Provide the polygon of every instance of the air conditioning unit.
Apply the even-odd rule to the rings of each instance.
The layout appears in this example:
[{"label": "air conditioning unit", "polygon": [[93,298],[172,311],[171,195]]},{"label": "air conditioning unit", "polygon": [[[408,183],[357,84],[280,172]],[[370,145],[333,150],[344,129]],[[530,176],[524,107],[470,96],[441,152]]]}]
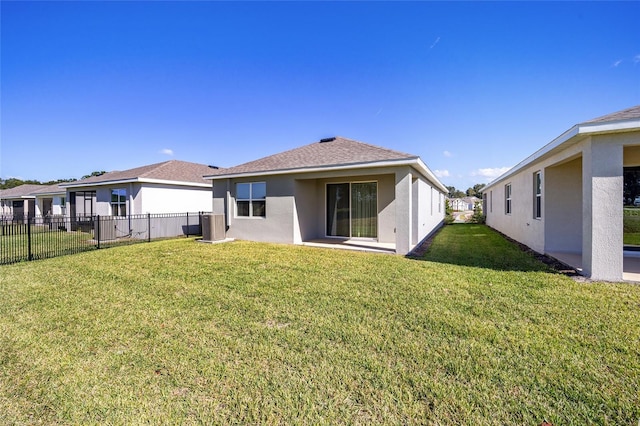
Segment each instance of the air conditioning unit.
[{"label": "air conditioning unit", "polygon": [[226,239],[225,218],[224,214],[206,214],[202,216],[202,231],[203,241],[218,241]]}]

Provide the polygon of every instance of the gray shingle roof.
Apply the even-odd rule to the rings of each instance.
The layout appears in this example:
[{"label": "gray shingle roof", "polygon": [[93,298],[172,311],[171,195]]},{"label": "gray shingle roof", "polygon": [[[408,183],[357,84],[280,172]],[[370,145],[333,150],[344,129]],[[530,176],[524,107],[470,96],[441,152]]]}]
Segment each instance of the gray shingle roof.
[{"label": "gray shingle roof", "polygon": [[31,195],[48,194],[57,193],[61,193],[65,192],[65,189],[61,187],[59,183],[58,183],[50,185],[44,186],[43,186],[31,192]]},{"label": "gray shingle roof", "polygon": [[599,117],[594,119],[583,122],[582,124],[600,123],[613,122],[636,119],[640,119],[640,105],[633,107]]},{"label": "gray shingle roof", "polygon": [[315,167],[326,167],[397,160],[417,159],[417,156],[396,151],[340,137],[313,143],[297,148],[232,167],[213,171],[207,175],[212,177],[226,175],[300,169]]},{"label": "gray shingle roof", "polygon": [[100,176],[94,176],[74,182],[64,183],[63,186],[71,186],[97,184],[105,183],[115,181],[120,181],[146,179],[150,179],[203,184],[211,183],[203,178],[203,176],[209,174],[214,170],[207,165],[176,160],[171,160],[165,162],[148,165],[122,171],[116,171],[108,172]]},{"label": "gray shingle roof", "polygon": [[2,190],[0,190],[0,199],[20,198],[28,195],[35,191],[46,187],[42,185],[32,184],[24,184],[13,188]]}]

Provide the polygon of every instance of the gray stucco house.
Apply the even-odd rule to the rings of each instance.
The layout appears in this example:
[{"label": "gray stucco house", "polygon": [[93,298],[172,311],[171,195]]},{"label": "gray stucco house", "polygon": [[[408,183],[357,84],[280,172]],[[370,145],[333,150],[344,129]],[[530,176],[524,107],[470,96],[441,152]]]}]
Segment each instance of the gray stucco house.
[{"label": "gray stucco house", "polygon": [[548,254],[582,270],[583,274],[594,279],[613,281],[640,279],[640,260],[636,254],[623,250],[623,168],[640,166],[640,105],[627,109],[577,124],[483,188],[486,219],[488,225],[539,252]]},{"label": "gray stucco house", "polygon": [[291,150],[229,168],[217,170],[204,177],[213,181],[213,213],[226,215],[227,237],[255,241],[303,244],[320,240],[345,241],[368,241],[385,245],[398,254],[406,254],[443,223],[445,212],[445,195],[448,191],[418,156],[408,154],[340,137],[325,139]]}]

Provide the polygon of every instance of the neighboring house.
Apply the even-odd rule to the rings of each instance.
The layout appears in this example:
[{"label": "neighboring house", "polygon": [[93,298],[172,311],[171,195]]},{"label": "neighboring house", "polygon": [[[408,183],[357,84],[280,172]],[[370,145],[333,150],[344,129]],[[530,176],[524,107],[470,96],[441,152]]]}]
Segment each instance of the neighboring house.
[{"label": "neighboring house", "polygon": [[44,185],[24,184],[10,189],[0,190],[0,217],[5,218],[13,218],[20,219],[24,217],[33,217],[36,215],[35,200],[35,196],[31,195],[33,191],[44,188]]},{"label": "neighboring house", "polygon": [[463,211],[467,210],[468,205],[463,199],[459,198],[451,198],[453,199],[449,199],[449,203],[450,207],[453,211]]},{"label": "neighboring house", "polygon": [[576,267],[581,267],[584,275],[599,280],[619,281],[623,279],[623,167],[640,166],[640,106],[631,108],[575,125],[550,143],[483,188],[486,219],[488,225],[539,252],[549,254]]},{"label": "neighboring house", "polygon": [[343,138],[337,136],[237,166],[210,173],[207,179],[213,180],[213,213],[226,215],[227,237],[248,240],[299,244],[330,239],[334,241],[354,239],[387,244],[397,253],[406,254],[443,223],[445,212],[445,196],[447,189],[426,166],[419,157]]},{"label": "neighboring house", "polygon": [[66,190],[59,185],[61,184],[55,184],[47,186],[39,188],[31,193],[35,198],[35,212],[36,216],[41,216],[45,217],[65,215],[66,213]]},{"label": "neighboring house", "polygon": [[60,187],[66,190],[66,214],[74,218],[99,215],[112,216],[124,216],[148,213],[178,213],[204,211],[211,211],[211,182],[202,178],[215,169],[207,165],[175,160],[163,162],[122,171],[114,171],[73,182],[61,183]]},{"label": "neighboring house", "polygon": [[478,197],[473,196],[471,197],[457,198],[449,199],[450,208],[454,211],[465,211],[474,210],[475,204],[481,201]]}]

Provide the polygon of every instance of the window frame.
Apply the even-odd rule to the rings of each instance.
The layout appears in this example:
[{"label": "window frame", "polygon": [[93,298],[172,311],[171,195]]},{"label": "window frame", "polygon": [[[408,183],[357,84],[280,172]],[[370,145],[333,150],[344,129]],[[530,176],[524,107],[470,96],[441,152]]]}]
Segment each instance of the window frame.
[{"label": "window frame", "polygon": [[[267,187],[266,181],[258,181],[256,182],[237,182],[235,190],[235,213],[234,217],[242,219],[266,219],[266,209]],[[254,196],[254,185],[264,185],[264,197],[256,198]],[[240,191],[239,190],[240,185],[248,185],[249,189],[249,198],[240,198],[239,195]],[[263,208],[264,214],[262,215],[254,215],[254,203],[258,202],[265,203]],[[241,202],[248,202],[248,214],[246,215],[240,214],[239,203]]]},{"label": "window frame", "polygon": [[512,187],[511,183],[507,183],[504,188],[505,192],[505,214],[507,215],[511,215],[512,213]]},{"label": "window frame", "polygon": [[[111,200],[110,199],[111,214],[112,216],[123,217],[127,217],[127,192],[126,188],[110,188]],[[114,195],[117,198],[114,202]]]},{"label": "window frame", "polygon": [[533,174],[533,219],[542,219],[542,174],[540,170]]}]

